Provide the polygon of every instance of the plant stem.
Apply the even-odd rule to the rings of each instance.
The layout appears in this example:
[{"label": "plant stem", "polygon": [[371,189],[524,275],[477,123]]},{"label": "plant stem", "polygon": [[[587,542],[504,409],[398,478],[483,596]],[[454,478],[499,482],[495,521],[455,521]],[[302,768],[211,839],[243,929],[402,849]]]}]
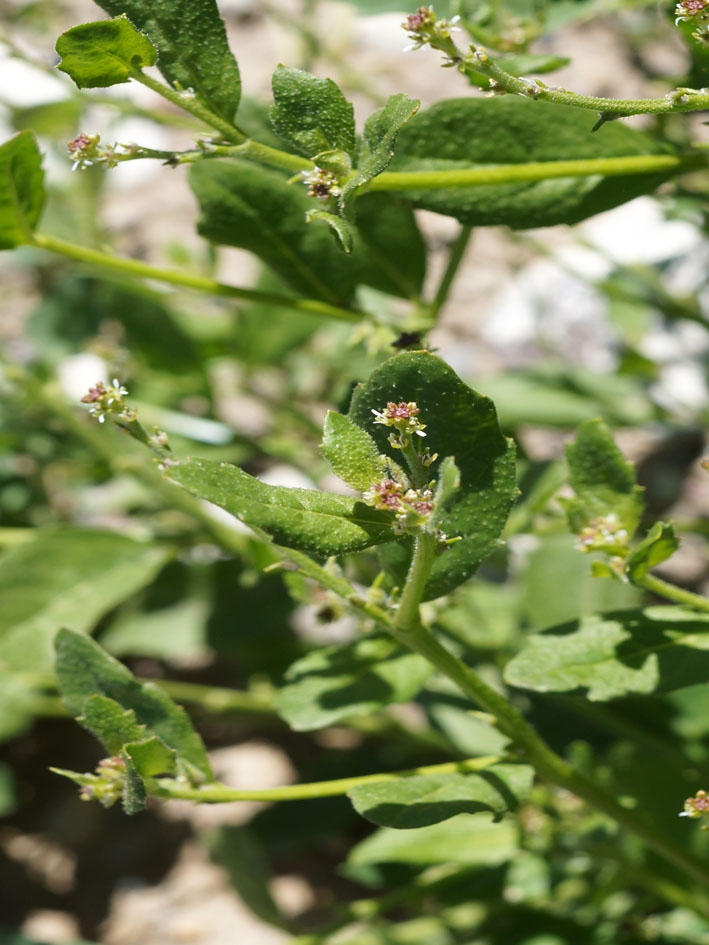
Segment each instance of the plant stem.
[{"label": "plant stem", "polygon": [[418,191],[491,185],[593,175],[617,176],[647,173],[680,172],[703,168],[709,165],[709,156],[702,152],[681,155],[665,154],[650,154],[603,158],[595,158],[493,165],[447,170],[399,172],[384,172],[364,185],[363,190],[372,191]]},{"label": "plant stem", "polygon": [[624,807],[602,789],[582,775],[550,748],[517,710],[502,696],[481,680],[475,672],[438,642],[428,629],[419,624],[403,632],[397,627],[392,627],[391,631],[395,638],[429,660],[435,667],[454,682],[460,690],[483,709],[496,717],[498,728],[524,750],[527,758],[539,775],[548,781],[571,792],[637,835],[653,850],[693,879],[704,886],[709,878],[709,868],[681,846],[666,838],[629,809]]},{"label": "plant stem", "polygon": [[372,774],[328,781],[291,785],[276,788],[255,790],[240,790],[218,783],[209,784],[195,788],[187,788],[183,784],[163,779],[151,779],[145,782],[149,793],[157,797],[195,800],[207,803],[224,803],[238,801],[284,801],[343,795],[354,788],[365,784],[395,781],[419,775],[426,775],[473,772],[482,770],[502,760],[501,756],[486,756],[419,767],[397,772]]},{"label": "plant stem", "polygon": [[318,300],[293,298],[276,294],[233,286],[204,277],[177,270],[161,269],[131,258],[115,256],[65,241],[45,234],[37,233],[31,239],[31,245],[60,254],[68,258],[120,272],[139,278],[147,278],[223,297],[230,297],[278,306],[341,321],[357,322],[366,317],[365,313],[344,308]]},{"label": "plant stem", "polygon": [[245,135],[230,123],[206,107],[192,94],[177,91],[171,87],[164,84],[139,70],[135,70],[132,74],[131,78],[152,90],[179,108],[188,112],[216,130],[227,140],[240,143],[246,139]]},{"label": "plant stem", "polygon": [[709,599],[679,587],[649,573],[642,578],[635,579],[633,583],[657,595],[665,598],[677,604],[684,605],[702,612],[709,612]]},{"label": "plant stem", "polygon": [[424,592],[426,581],[435,557],[437,542],[435,536],[424,531],[420,531],[416,536],[414,542],[414,553],[394,621],[394,626],[399,632],[404,633],[418,624],[418,616],[419,606]]},{"label": "plant stem", "polygon": [[456,238],[450,247],[447,264],[439,285],[432,301],[428,307],[430,322],[435,323],[442,308],[446,302],[452,285],[468,246],[472,232],[472,227],[468,225],[462,225]]}]

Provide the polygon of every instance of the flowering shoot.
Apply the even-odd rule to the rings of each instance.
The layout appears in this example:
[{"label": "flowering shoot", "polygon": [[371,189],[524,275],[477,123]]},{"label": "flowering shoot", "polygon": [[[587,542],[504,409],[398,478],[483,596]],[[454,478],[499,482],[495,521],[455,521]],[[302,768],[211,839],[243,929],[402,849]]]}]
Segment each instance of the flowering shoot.
[{"label": "flowering shoot", "polygon": [[[381,411],[372,409],[375,419],[375,423],[393,427],[398,431],[398,435],[394,433],[390,434],[389,441],[392,446],[399,449],[404,449],[409,445],[411,435],[415,434],[421,437],[426,437],[425,430],[426,425],[421,423],[417,418],[420,411],[415,402],[402,402],[398,403],[388,402],[385,409]],[[429,463],[434,460],[430,458]]]},{"label": "flowering shoot", "polygon": [[101,423],[105,421],[106,416],[115,415],[120,419],[130,422],[136,419],[136,410],[125,405],[125,398],[129,391],[119,383],[115,377],[110,385],[106,386],[101,380],[80,399],[82,403],[90,404],[89,413]]}]

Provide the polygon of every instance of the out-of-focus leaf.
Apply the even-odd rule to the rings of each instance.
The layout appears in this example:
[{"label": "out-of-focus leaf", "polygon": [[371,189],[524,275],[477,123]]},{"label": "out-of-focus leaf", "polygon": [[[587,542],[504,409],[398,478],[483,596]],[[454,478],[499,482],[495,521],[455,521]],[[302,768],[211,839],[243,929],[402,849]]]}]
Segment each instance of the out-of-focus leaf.
[{"label": "out-of-focus leaf", "polygon": [[645,538],[636,546],[626,560],[625,570],[631,582],[642,580],[649,571],[673,555],[679,546],[679,540],[671,523],[658,522],[652,528]]},{"label": "out-of-focus leaf", "polygon": [[389,637],[367,636],[352,643],[315,650],[292,665],[286,675],[286,685],[279,691],[276,702],[278,712],[294,730],[302,731],[323,728],[351,715],[376,711],[386,704],[407,701],[415,696],[431,672],[430,664],[422,657],[404,650]]},{"label": "out-of-focus leaf", "polygon": [[8,249],[31,241],[33,231],[40,217],[45,200],[44,175],[41,164],[42,158],[33,132],[23,131],[0,146],[0,249]]}]

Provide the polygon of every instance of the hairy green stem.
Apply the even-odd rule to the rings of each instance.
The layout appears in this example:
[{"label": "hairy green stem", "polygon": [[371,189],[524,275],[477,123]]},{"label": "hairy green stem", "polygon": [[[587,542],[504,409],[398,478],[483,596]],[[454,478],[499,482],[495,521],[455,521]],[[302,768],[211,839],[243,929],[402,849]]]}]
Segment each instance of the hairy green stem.
[{"label": "hairy green stem", "polygon": [[405,633],[411,628],[417,626],[419,607],[424,591],[427,578],[435,558],[437,542],[435,536],[421,530],[416,536],[414,542],[414,553],[394,621],[393,625],[398,632]]},{"label": "hairy green stem", "polygon": [[216,129],[227,140],[237,143],[241,143],[246,139],[245,135],[234,126],[206,107],[192,93],[179,92],[155,79],[139,70],[135,70],[130,77],[136,81],[149,88],[179,108],[188,112],[208,125]]},{"label": "hairy green stem", "polygon": [[485,683],[475,672],[438,642],[428,629],[419,624],[403,632],[397,627],[390,628],[395,638],[429,660],[439,671],[455,682],[459,689],[484,710],[495,716],[498,727],[520,747],[539,775],[549,782],[566,789],[638,836],[653,850],[700,884],[705,885],[709,877],[709,867],[697,859],[682,846],[666,838],[633,811],[619,804],[613,797],[577,771],[551,749],[509,701]]},{"label": "hairy green stem", "polygon": [[684,605],[692,609],[704,612],[709,612],[709,599],[697,594],[679,587],[649,573],[643,577],[632,582],[640,587],[677,604]]},{"label": "hairy green stem", "polygon": [[355,787],[366,784],[396,781],[419,775],[429,775],[480,771],[502,760],[501,756],[484,756],[464,760],[419,767],[397,772],[372,774],[328,781],[290,785],[271,789],[249,790],[236,789],[219,783],[214,783],[195,788],[189,788],[180,783],[162,779],[150,779],[145,782],[150,794],[158,797],[194,800],[207,803],[225,803],[237,801],[286,801],[343,795]]},{"label": "hairy green stem", "polygon": [[29,242],[35,247],[57,253],[77,261],[123,273],[139,278],[148,278],[178,286],[223,297],[229,297],[268,304],[340,321],[357,322],[366,317],[365,313],[344,308],[317,300],[293,298],[277,294],[233,286],[200,276],[177,270],[161,269],[131,258],[116,256],[71,243],[45,234],[36,233]]}]

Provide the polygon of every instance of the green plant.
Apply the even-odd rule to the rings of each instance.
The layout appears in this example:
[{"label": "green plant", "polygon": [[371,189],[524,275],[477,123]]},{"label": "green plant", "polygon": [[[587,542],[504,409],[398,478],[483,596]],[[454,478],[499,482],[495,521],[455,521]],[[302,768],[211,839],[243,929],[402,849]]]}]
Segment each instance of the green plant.
[{"label": "green plant", "polygon": [[[34,717],[66,710],[98,739],[107,754],[93,773],[54,768],[80,786],[81,797],[138,814],[152,797],[212,803],[348,798],[357,813],[380,828],[350,850],[345,876],[382,894],[335,903],[313,929],[289,922],[256,893],[254,909],[312,945],[342,934],[346,942],[587,942],[704,941],[709,932],[706,836],[676,816],[703,817],[708,759],[704,715],[709,600],[652,572],[679,548],[675,527],[654,512],[605,421],[628,426],[626,393],[642,391],[641,421],[674,422],[646,394],[653,372],[628,342],[629,368],[612,382],[565,378],[549,411],[561,427],[576,402],[584,419],[567,449],[567,474],[559,460],[536,465],[524,451],[523,422],[502,416],[425,343],[446,302],[474,226],[504,225],[514,230],[575,223],[661,187],[696,211],[706,187],[707,145],[687,142],[680,113],[709,108],[708,89],[679,87],[656,99],[593,98],[523,77],[556,69],[564,61],[525,52],[544,23],[539,11],[474,10],[465,2],[451,21],[423,6],[404,23],[415,47],[431,46],[474,86],[499,95],[449,98],[425,109],[404,93],[393,95],[356,130],[353,108],[334,81],[280,65],[273,75],[273,106],[242,100],[239,72],[214,1],[100,0],[110,18],[68,29],[58,40],[59,66],[81,90],[138,81],[198,122],[199,138],[185,151],[103,143],[96,134],[79,133],[69,143],[70,157],[90,175],[138,159],[185,166],[200,209],[198,231],[209,243],[248,249],[265,267],[256,288],[223,283],[204,267],[161,268],[38,229],[46,196],[41,154],[33,133],[24,129],[0,148],[0,248],[48,251],[87,267],[55,280],[30,326],[46,353],[33,368],[8,360],[2,377],[11,404],[3,429],[8,444],[31,453],[14,415],[43,417],[46,456],[67,456],[72,491],[87,486],[74,461],[129,484],[134,535],[84,527],[45,500],[40,484],[6,529],[0,624],[0,694],[6,737],[23,732]],[[345,725],[361,740],[362,752],[301,783],[253,791],[216,780],[201,736],[176,698],[209,713],[283,719],[294,733]],[[213,366],[228,356],[254,381],[271,370],[270,428],[257,437],[174,408],[187,395],[209,405]],[[82,399],[102,428],[65,401],[50,378],[56,360],[88,338],[100,339],[115,380],[97,380]],[[113,656],[172,658],[205,649],[237,670],[246,687],[135,675]],[[696,299],[675,298],[647,272],[617,268],[607,279],[606,295],[637,307],[650,303],[671,319],[706,323]],[[142,278],[240,303],[239,319],[205,328],[175,312]],[[461,223],[437,288],[425,291],[426,250],[415,208],[433,210]],[[350,641],[317,647],[290,633],[287,620],[296,606],[311,608],[323,626],[349,614]],[[277,458],[319,480],[333,472],[347,490],[270,485],[256,475],[263,460]],[[539,543],[523,605],[506,541],[535,532]],[[241,884],[250,845],[226,830],[209,843]],[[697,60],[704,54],[704,8],[684,4],[676,14],[693,28]],[[664,117],[644,133],[616,121],[638,113]],[[321,435],[309,408],[326,400],[331,404]],[[129,396],[121,361],[131,363],[141,404]],[[415,703],[424,722],[389,711],[400,703]],[[370,762],[369,741],[386,745],[380,770]],[[109,340],[105,318],[121,323],[122,342]],[[214,514],[215,505],[249,527],[246,532]],[[461,27],[474,39],[466,52],[455,39]]]}]

